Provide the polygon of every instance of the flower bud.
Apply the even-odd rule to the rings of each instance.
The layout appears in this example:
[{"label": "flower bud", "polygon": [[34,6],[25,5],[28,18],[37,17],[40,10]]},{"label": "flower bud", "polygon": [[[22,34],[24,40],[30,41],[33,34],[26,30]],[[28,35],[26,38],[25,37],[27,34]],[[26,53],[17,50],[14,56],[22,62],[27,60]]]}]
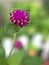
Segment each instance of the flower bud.
[{"label": "flower bud", "polygon": [[27,25],[29,20],[29,16],[27,12],[24,10],[18,9],[20,10],[14,10],[14,11],[10,13],[10,21],[17,26],[18,26],[22,27]]},{"label": "flower bud", "polygon": [[22,47],[22,42],[20,41],[16,41],[14,45],[15,48],[21,49]]}]

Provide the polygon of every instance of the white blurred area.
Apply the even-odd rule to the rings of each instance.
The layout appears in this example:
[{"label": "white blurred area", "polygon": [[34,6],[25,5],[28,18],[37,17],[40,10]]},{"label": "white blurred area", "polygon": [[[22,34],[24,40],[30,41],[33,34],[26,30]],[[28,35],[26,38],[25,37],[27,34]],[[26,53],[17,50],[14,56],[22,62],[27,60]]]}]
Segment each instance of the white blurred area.
[{"label": "white blurred area", "polygon": [[24,35],[19,35],[21,36],[17,39],[20,40],[22,43],[23,47],[25,51],[27,51],[29,39],[28,36]]},{"label": "white blurred area", "polygon": [[40,33],[36,33],[32,39],[32,43],[34,43],[35,47],[37,47],[39,49],[43,48],[42,47],[42,34]]},{"label": "white blurred area", "polygon": [[[36,33],[32,39],[32,42],[35,46],[35,48],[42,49],[43,50],[42,55],[42,56],[44,59],[48,57],[49,51],[49,36],[46,42],[45,41],[44,46],[42,42],[41,43],[42,39],[42,34],[40,33]],[[2,42],[3,42],[3,47],[4,47],[6,52],[6,56],[8,56],[12,47],[12,39],[9,37],[5,37],[7,38],[4,38]],[[27,51],[29,39],[28,36],[24,35],[21,36],[21,34],[17,40],[19,40],[24,44],[22,44],[25,51]],[[17,51],[17,49],[13,49],[13,50],[12,54],[13,53]]]},{"label": "white blurred area", "polygon": [[[6,52],[6,56],[7,58],[9,54],[13,45],[12,44],[12,39],[9,37],[5,37],[2,42],[3,44],[3,46]],[[19,40],[24,44],[22,44],[25,51],[27,51],[27,49],[28,43],[27,45],[28,41],[28,37],[24,35],[20,36],[17,40]],[[16,52],[18,52],[16,51],[18,50],[13,48],[12,54]]]},{"label": "white blurred area", "polygon": [[6,52],[6,56],[8,56],[10,52],[12,45],[12,39],[9,37],[5,37],[2,42],[3,44],[3,46]]},{"label": "white blurred area", "polygon": [[43,46],[42,58],[45,59],[49,58],[49,35],[44,45]]}]

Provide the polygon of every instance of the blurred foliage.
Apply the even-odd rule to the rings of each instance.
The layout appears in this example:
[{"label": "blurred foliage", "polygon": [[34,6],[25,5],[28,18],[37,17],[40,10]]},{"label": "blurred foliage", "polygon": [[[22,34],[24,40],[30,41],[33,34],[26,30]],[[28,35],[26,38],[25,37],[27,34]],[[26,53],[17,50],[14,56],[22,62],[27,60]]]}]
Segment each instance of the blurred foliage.
[{"label": "blurred foliage", "polygon": [[5,20],[4,11],[4,7],[0,2],[0,42],[4,36],[4,28]]},{"label": "blurred foliage", "polygon": [[[47,15],[45,10],[44,10],[40,4],[35,4],[31,3],[33,4],[31,10],[30,9],[31,13],[30,11],[31,20],[31,24],[35,25],[37,28],[38,30],[39,28],[39,31],[43,28],[45,23],[47,23],[45,22],[47,21],[43,22],[43,19],[45,19]],[[43,23],[44,23],[44,24],[43,25]],[[42,28],[42,26],[43,26],[43,27]]]},{"label": "blurred foliage", "polygon": [[30,37],[35,34],[37,30],[36,27],[28,24],[28,25],[23,28],[19,31],[18,35],[19,37],[21,33],[21,35],[26,35]]},{"label": "blurred foliage", "polygon": [[[48,32],[49,34],[49,16],[47,16],[47,11],[38,3],[33,3],[28,1],[26,2],[21,3],[23,2],[13,2],[11,3],[12,7],[6,12],[6,17],[5,15],[6,21],[5,27],[1,28],[0,31],[0,38],[4,36],[5,35],[9,35],[9,36],[13,34],[15,32],[17,32],[18,28],[10,23],[10,21],[9,17],[11,17],[9,15],[12,10],[19,9],[23,9],[27,11],[28,13],[29,11],[28,15],[29,13],[30,19],[28,26],[24,27],[19,33],[19,35],[22,34],[27,34],[25,35],[31,36],[37,32],[41,32],[44,33],[45,36]],[[3,13],[4,9],[5,8],[0,5],[0,14]],[[0,22],[1,20],[0,25],[1,27],[1,21],[2,22],[4,22],[4,20],[2,16],[0,19]],[[2,32],[2,36],[1,34]],[[47,1],[48,0],[46,0],[46,1]],[[45,1],[45,3],[46,3],[46,2]],[[5,23],[2,23],[3,24]],[[3,29],[4,29],[4,30],[3,31]],[[5,29],[6,29],[6,30],[5,31]],[[22,31],[23,31],[23,32],[22,33]],[[4,33],[3,34],[3,32],[4,32]],[[46,33],[45,34],[45,32],[46,32]]]},{"label": "blurred foliage", "polygon": [[2,4],[0,4],[0,28],[4,26],[5,22],[4,12],[4,8]]},{"label": "blurred foliage", "polygon": [[[12,3],[12,8],[7,12],[6,18],[7,18],[7,21],[9,21],[9,13],[10,13],[10,11],[15,10],[15,9],[23,9],[27,11],[27,10],[30,12],[30,23],[28,23],[34,25],[39,28],[39,27],[42,28],[42,26],[44,27],[44,22],[43,22],[43,19],[45,19],[47,15],[47,13],[40,4],[37,4],[38,3],[24,2],[23,4],[22,2],[14,2]],[[28,10],[28,9],[30,9]],[[45,22],[46,23],[46,21]],[[30,10],[30,11],[29,11]]]},{"label": "blurred foliage", "polygon": [[1,46],[1,42],[0,45],[0,57],[5,57],[5,51],[3,47]]},{"label": "blurred foliage", "polygon": [[[49,3],[49,0],[45,0],[44,5],[43,3],[44,7],[43,9],[43,6],[42,6],[38,3],[39,4],[30,2],[29,1],[25,2],[21,3],[23,2],[12,2],[11,5],[12,5],[11,9],[9,9],[6,13],[6,15],[4,19],[4,14],[2,18],[2,15],[4,10],[4,6],[3,8],[1,4],[0,7],[0,17],[1,15],[0,22],[0,39],[1,41],[3,37],[6,36],[11,36],[14,34],[12,33],[17,33],[19,31],[18,35],[16,36],[19,37],[19,35],[25,34],[26,35],[29,37],[30,40],[32,36],[36,34],[34,33],[41,32],[43,35],[44,41],[46,39],[49,33],[49,16],[47,15],[47,11],[49,14],[49,5],[48,7]],[[13,25],[13,23],[12,25],[9,18],[10,16],[9,15],[12,10],[16,10],[14,9],[23,9],[27,11],[30,17],[30,20],[28,25],[22,28],[22,29],[18,27]],[[41,65],[41,63],[43,63],[41,59],[42,58],[36,57],[32,58],[30,57],[26,57],[24,60],[25,54],[24,50],[22,50],[18,51],[17,53],[15,53],[8,58],[8,65],[20,65],[18,64],[23,65],[19,63],[23,60],[23,64],[25,64],[25,63],[29,65],[34,65],[32,64],[37,65]],[[6,65],[6,62],[4,56],[3,58],[4,54],[4,50],[1,46],[0,48],[0,57],[2,54],[2,57],[0,59],[0,64],[2,65]],[[30,46],[29,45],[29,50],[32,49],[36,51],[39,49],[35,48],[35,46],[30,43],[32,42],[29,42]],[[4,26],[1,24],[5,24],[3,23],[5,19],[6,18],[6,23]]]},{"label": "blurred foliage", "polygon": [[8,58],[8,62],[9,64],[7,65],[19,65],[24,57],[25,55],[25,54],[24,50],[21,50],[17,52],[12,55]]},{"label": "blurred foliage", "polygon": [[6,59],[5,56],[5,51],[0,42],[0,64],[3,65],[7,65]]},{"label": "blurred foliage", "polygon": [[[13,35],[13,33],[18,32],[19,31],[19,33],[18,34],[17,37],[19,37],[19,35],[21,35],[24,34],[27,35],[30,38],[31,36],[35,35],[35,33],[40,32],[43,34],[43,38],[46,39],[49,33],[49,16],[47,15],[47,11],[43,8],[43,6],[40,5],[40,3],[33,3],[33,2],[29,2],[28,0],[27,2],[23,2],[23,3],[22,2],[13,2],[11,3],[11,8],[6,12],[6,16],[5,17],[6,18],[6,25],[5,24],[4,31],[1,29],[1,33],[0,34],[2,33],[2,36],[1,37],[3,36],[12,36]],[[27,11],[30,17],[30,21],[29,21],[29,24],[26,26],[24,27],[22,29],[21,28],[19,28],[13,25],[13,24],[11,24],[10,19],[9,20],[10,16],[9,15],[11,11],[15,10],[15,9],[23,9]],[[3,34],[3,32],[5,33]],[[21,29],[21,30],[20,30]],[[20,30],[20,31],[19,30]],[[2,32],[3,31],[3,32]]]},{"label": "blurred foliage", "polygon": [[1,3],[0,4],[0,12],[3,12],[4,9]]},{"label": "blurred foliage", "polygon": [[43,0],[43,6],[47,12],[48,16],[49,14],[49,0]]},{"label": "blurred foliage", "polygon": [[0,64],[3,65],[7,65],[6,59],[4,57],[0,57]]},{"label": "blurred foliage", "polygon": [[12,10],[19,9],[24,9],[25,10],[30,9],[30,6],[31,2],[27,1],[25,2],[13,2],[12,5]]},{"label": "blurred foliage", "polygon": [[38,50],[33,43],[28,43],[30,44],[28,50],[29,51],[30,50],[34,50],[36,52]]},{"label": "blurred foliage", "polygon": [[12,24],[13,23],[7,23],[4,28],[4,31],[5,35],[9,35],[10,36],[14,34],[14,33],[19,31],[21,28],[17,26]]},{"label": "blurred foliage", "polygon": [[[48,23],[49,19],[49,16],[47,16],[47,12],[46,11],[40,4],[28,2],[23,2],[25,3],[19,2],[20,3],[16,2],[14,2],[13,1],[11,10],[18,9],[23,9],[27,11],[28,9],[30,16],[30,21],[28,25],[28,26],[25,27],[20,31],[18,36],[21,34],[25,34],[29,36],[35,34],[37,32],[42,32],[42,35],[45,31],[46,33],[45,32],[45,36],[47,32],[48,34],[49,30],[49,21]],[[30,10],[29,11],[29,9],[30,9]],[[23,32],[22,33],[22,31],[23,31]]]},{"label": "blurred foliage", "polygon": [[27,65],[25,64],[30,65],[42,65],[43,63],[42,59],[37,56],[33,57],[31,57],[27,55],[26,55],[22,61],[22,65]]},{"label": "blurred foliage", "polygon": [[[36,32],[41,32],[44,33],[45,31],[48,33],[49,32],[49,16],[47,15],[47,11],[39,3],[33,3],[28,1],[27,2],[23,2],[23,3],[22,2],[13,2],[11,3],[12,7],[6,12],[6,15],[5,18],[6,18],[6,23],[4,29],[6,28],[6,31],[4,30],[4,32],[6,35],[11,35],[13,32],[16,32],[18,30],[17,27],[16,27],[10,23],[10,22],[9,16],[10,17],[9,15],[11,11],[16,9],[23,9],[26,10],[27,12],[29,12],[28,14],[29,14],[30,17],[30,21],[27,27],[27,26],[20,31],[23,31],[23,32],[20,32],[20,34],[26,34],[26,35],[29,35],[29,36],[35,34]],[[0,10],[2,12],[4,8],[2,6],[0,6],[0,9],[2,9]],[[1,21],[1,20],[5,20],[1,18],[1,20],[0,21],[3,22],[3,21]],[[3,31],[3,29],[1,28],[1,31]],[[0,23],[0,26],[1,26],[1,23]],[[3,32],[0,32],[0,34]],[[46,0],[47,1],[47,0]],[[2,23],[3,24],[3,23]],[[2,36],[1,37],[2,37]]]}]

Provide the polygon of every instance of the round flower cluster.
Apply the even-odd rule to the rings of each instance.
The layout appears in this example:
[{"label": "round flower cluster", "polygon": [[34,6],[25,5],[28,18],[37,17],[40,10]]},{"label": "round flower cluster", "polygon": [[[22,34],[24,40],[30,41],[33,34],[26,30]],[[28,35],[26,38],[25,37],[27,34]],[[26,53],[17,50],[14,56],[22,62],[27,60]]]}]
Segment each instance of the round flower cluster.
[{"label": "round flower cluster", "polygon": [[20,41],[16,41],[14,45],[15,48],[21,49],[22,47],[22,42]]},{"label": "round flower cluster", "polygon": [[18,9],[20,10],[14,10],[14,11],[10,13],[10,21],[14,24],[18,26],[22,27],[27,25],[29,20],[30,20],[29,17],[28,12],[27,12],[24,10]]}]

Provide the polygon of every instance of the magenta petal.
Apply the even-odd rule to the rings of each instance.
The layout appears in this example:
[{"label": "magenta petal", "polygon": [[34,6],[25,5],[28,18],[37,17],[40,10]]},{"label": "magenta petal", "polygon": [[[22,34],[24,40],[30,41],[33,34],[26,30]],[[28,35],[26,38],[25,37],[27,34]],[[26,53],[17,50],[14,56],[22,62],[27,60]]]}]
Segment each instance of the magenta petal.
[{"label": "magenta petal", "polygon": [[22,27],[27,25],[29,20],[30,20],[28,14],[25,10],[14,10],[14,11],[10,13],[10,21],[14,24],[18,26]]},{"label": "magenta petal", "polygon": [[14,47],[19,49],[22,48],[22,42],[20,41],[16,41],[14,45]]}]

